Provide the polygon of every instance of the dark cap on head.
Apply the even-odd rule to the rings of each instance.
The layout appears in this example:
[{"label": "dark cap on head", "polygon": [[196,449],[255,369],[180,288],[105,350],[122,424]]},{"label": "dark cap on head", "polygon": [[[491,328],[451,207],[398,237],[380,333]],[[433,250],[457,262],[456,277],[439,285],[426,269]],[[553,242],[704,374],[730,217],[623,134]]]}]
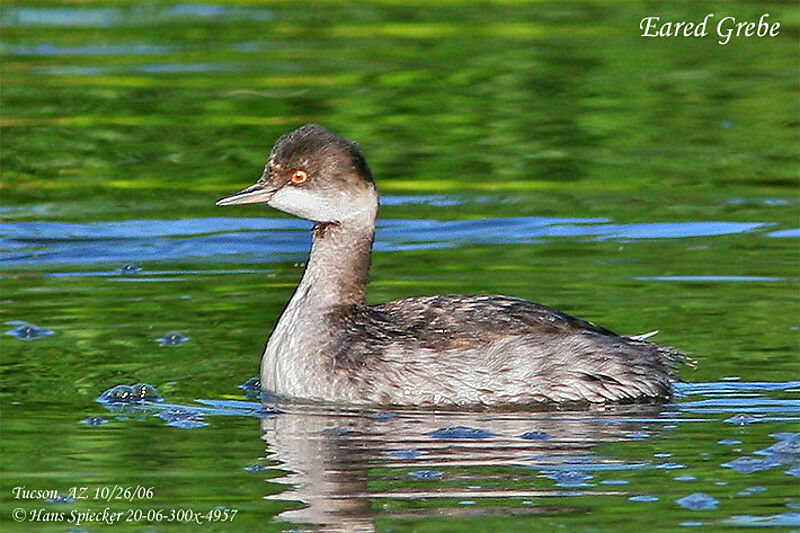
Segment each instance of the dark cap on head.
[{"label": "dark cap on head", "polygon": [[372,175],[356,143],[345,139],[321,125],[315,124],[306,124],[280,137],[276,142],[270,154],[266,169],[267,173],[275,168],[301,167],[317,173],[329,176],[354,171],[367,181],[372,181]]}]

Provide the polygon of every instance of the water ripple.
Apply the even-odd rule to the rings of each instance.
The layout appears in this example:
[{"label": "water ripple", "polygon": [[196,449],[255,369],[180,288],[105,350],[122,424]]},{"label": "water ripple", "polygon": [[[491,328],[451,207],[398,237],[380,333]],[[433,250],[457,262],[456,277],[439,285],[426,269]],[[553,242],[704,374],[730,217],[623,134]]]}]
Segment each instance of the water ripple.
[{"label": "water ripple", "polygon": [[234,7],[206,4],[181,4],[170,7],[166,6],[140,5],[125,8],[45,7],[9,7],[0,12],[0,27],[63,27],[86,28],[106,28],[122,26],[151,25],[163,22],[178,20],[186,21],[192,19],[207,23],[222,23],[229,20],[268,21],[274,17],[272,11],[262,8]]},{"label": "water ripple", "polygon": [[176,51],[175,47],[142,43],[122,45],[107,44],[97,45],[67,46],[60,46],[49,43],[41,43],[36,45],[20,46],[13,46],[4,52],[10,55],[33,56],[105,56],[128,55],[147,55],[168,54]]},{"label": "water ripple", "polygon": [[[203,218],[176,220],[138,220],[79,224],[52,222],[9,222],[0,224],[0,263],[17,265],[51,263],[72,264],[91,263],[161,261],[190,258],[214,261],[262,262],[277,261],[306,256],[310,241],[309,222],[287,218]],[[375,246],[377,252],[404,250],[446,248],[472,244],[508,244],[533,243],[552,238],[573,238],[597,240],[673,239],[689,237],[726,235],[753,231],[766,225],[761,223],[705,222],[631,224],[610,224],[607,219],[580,218],[518,217],[471,220],[445,221],[425,219],[406,220],[384,219],[379,221]],[[425,198],[433,203],[446,201],[437,197]],[[398,197],[398,202],[407,202],[408,198]]]}]

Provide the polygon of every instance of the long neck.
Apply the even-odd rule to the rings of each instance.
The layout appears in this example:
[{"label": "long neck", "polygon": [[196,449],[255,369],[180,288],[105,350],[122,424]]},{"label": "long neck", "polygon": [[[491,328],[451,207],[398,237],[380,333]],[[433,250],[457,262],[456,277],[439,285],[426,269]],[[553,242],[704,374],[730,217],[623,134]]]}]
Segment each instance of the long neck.
[{"label": "long neck", "polygon": [[262,387],[281,395],[309,398],[331,398],[330,381],[323,378],[327,375],[322,368],[327,363],[319,358],[321,343],[325,343],[325,336],[331,334],[326,325],[327,312],[337,305],[365,305],[367,286],[378,205],[377,196],[372,190],[372,200],[363,211],[353,213],[353,217],[335,224],[318,225],[314,228],[312,247],[309,260],[301,281],[270,336],[262,361],[261,370]]},{"label": "long neck", "polygon": [[334,224],[318,225],[313,230],[312,248],[307,266],[302,279],[292,300],[302,298],[304,307],[312,308],[322,308],[344,304],[365,305],[368,278],[371,261],[371,253],[375,230],[375,217],[373,213],[363,218]]}]

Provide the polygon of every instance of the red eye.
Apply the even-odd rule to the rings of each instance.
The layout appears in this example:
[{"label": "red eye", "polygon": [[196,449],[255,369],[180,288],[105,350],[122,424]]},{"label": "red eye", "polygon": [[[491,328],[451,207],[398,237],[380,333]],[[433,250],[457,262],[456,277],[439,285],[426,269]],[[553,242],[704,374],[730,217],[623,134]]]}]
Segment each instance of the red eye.
[{"label": "red eye", "polygon": [[305,182],[308,178],[308,173],[303,170],[295,170],[291,177],[291,182],[294,184],[300,184]]}]

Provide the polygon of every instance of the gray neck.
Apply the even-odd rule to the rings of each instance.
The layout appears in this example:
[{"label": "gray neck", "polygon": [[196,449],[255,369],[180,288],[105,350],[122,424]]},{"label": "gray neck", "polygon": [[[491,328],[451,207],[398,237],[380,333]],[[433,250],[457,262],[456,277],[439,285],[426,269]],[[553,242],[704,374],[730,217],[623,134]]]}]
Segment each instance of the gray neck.
[{"label": "gray neck", "polygon": [[317,309],[340,305],[366,305],[366,295],[375,229],[375,220],[374,215],[364,219],[357,219],[339,223],[319,225],[314,227],[312,246],[308,263],[302,279],[292,300],[299,297],[303,299],[304,307]]}]

